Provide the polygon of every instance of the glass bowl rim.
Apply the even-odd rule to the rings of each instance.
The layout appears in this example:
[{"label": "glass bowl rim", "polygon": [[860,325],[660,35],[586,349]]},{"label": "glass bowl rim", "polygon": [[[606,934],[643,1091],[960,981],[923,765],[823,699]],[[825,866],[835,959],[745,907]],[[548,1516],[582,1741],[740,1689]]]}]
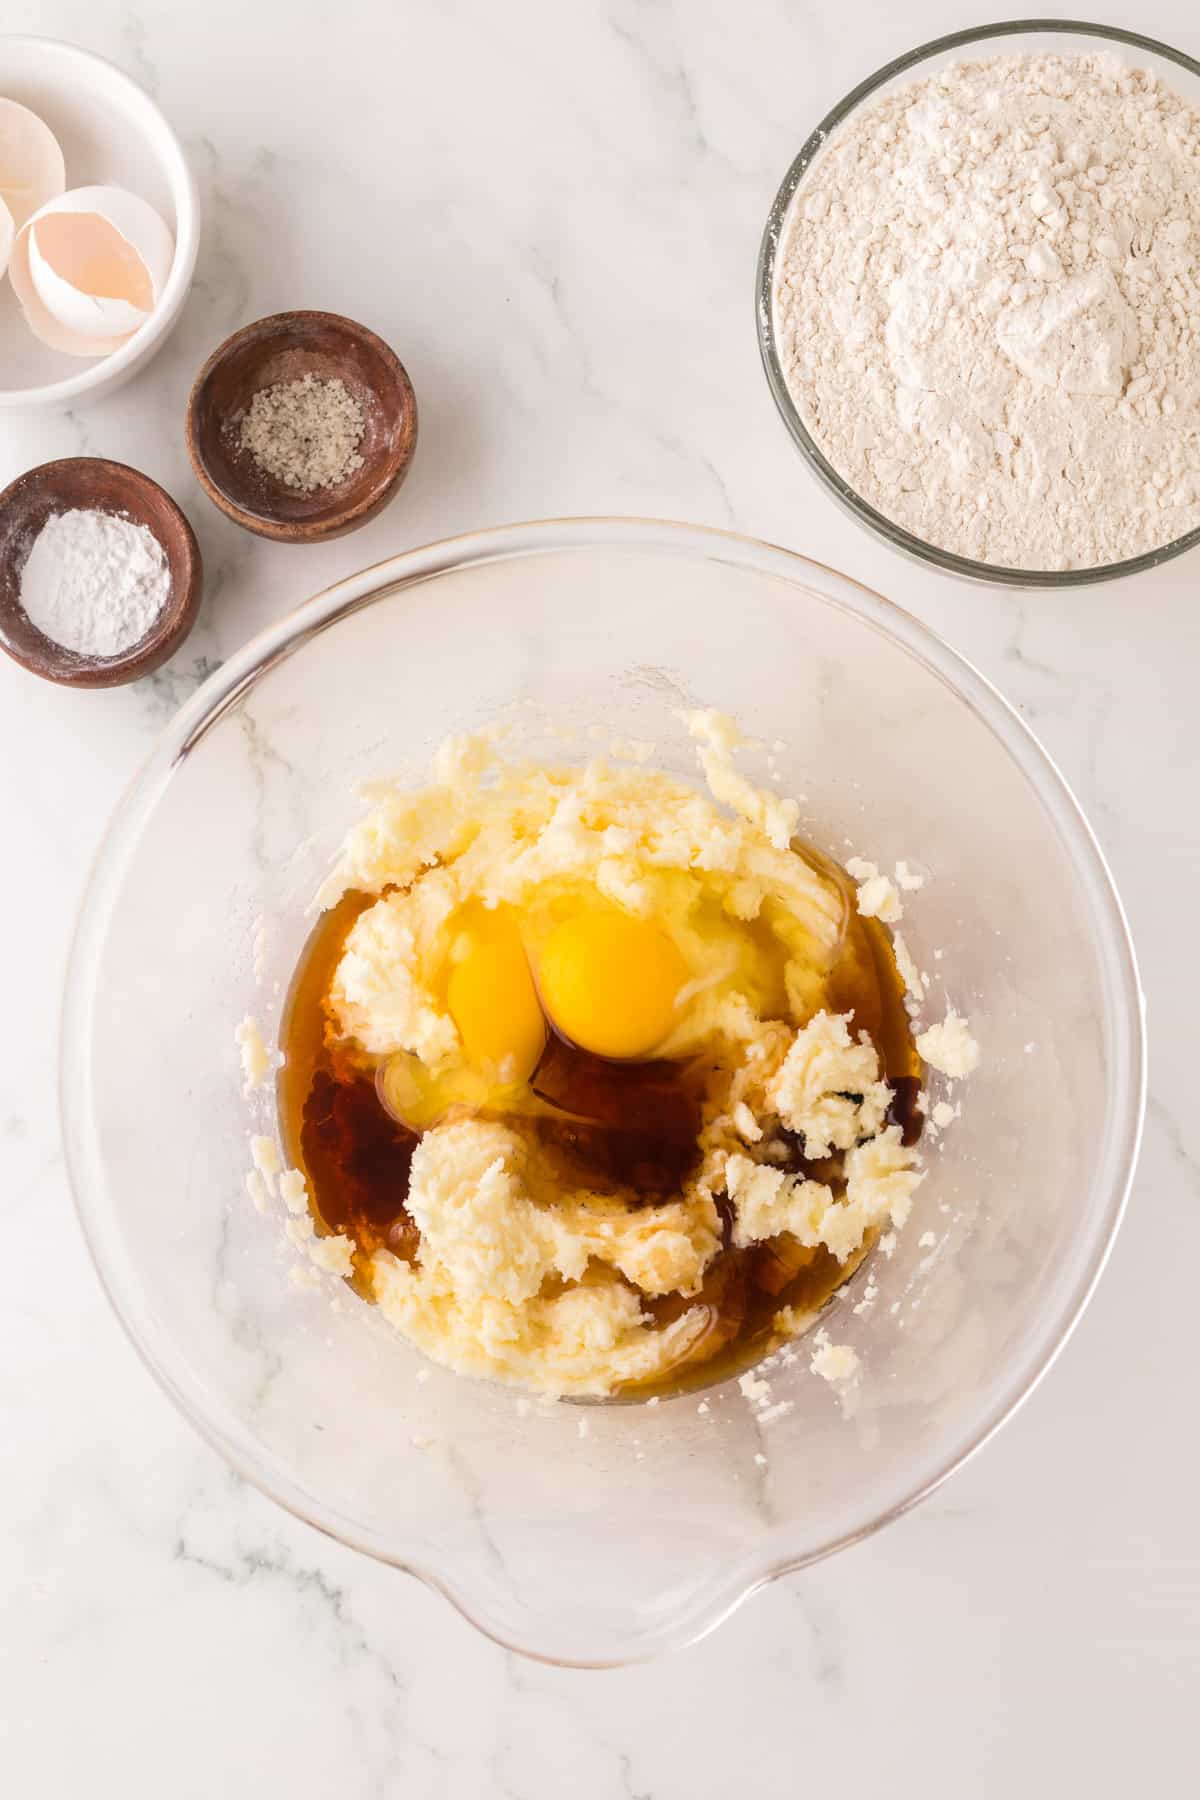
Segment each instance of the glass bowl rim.
[{"label": "glass bowl rim", "polygon": [[[1143,996],[1128,922],[1102,850],[1066,780],[1020,715],[973,665],[923,622],[853,579],[796,552],[717,528],[635,518],[589,517],[546,520],[488,528],[398,553],[339,580],[258,633],[211,675],[166,725],[114,808],[95,855],[78,907],[62,995],[59,1055],[59,1107],[66,1166],[77,1216],[101,1286],[144,1366],[190,1424],[239,1476],[304,1523],[441,1593],[468,1621],[503,1647],[556,1666],[609,1667],[643,1661],[706,1636],[755,1591],[781,1575],[806,1567],[872,1534],[916,1505],[975,1454],[1028,1397],[1061,1351],[1091,1297],[1111,1250],[1136,1169],[1144,1116],[1147,1070]],[[1043,1336],[1038,1356],[1008,1379],[1003,1394],[930,1476],[890,1508],[804,1554],[770,1553],[723,1568],[703,1595],[627,1653],[597,1660],[553,1655],[515,1637],[433,1560],[414,1557],[346,1518],[273,1462],[266,1465],[251,1434],[223,1418],[165,1332],[160,1342],[121,1287],[121,1271],[111,1265],[103,1242],[106,1204],[91,1114],[88,1069],[92,999],[108,926],[120,896],[128,856],[175,770],[215,724],[277,664],[352,613],[449,572],[514,557],[597,548],[638,549],[708,558],[786,581],[889,638],[944,684],[999,741],[1046,807],[1092,900],[1119,1007],[1117,1047],[1126,1068],[1125,1103],[1109,1120],[1108,1190],[1091,1223],[1092,1244],[1071,1291]]]},{"label": "glass bowl rim", "polygon": [[776,340],[773,295],[776,260],[793,200],[802,180],[834,132],[873,95],[899,75],[919,72],[920,65],[939,55],[993,39],[1040,33],[1096,38],[1161,57],[1200,79],[1200,62],[1156,39],[1117,27],[1083,21],[1040,18],[1004,21],[966,28],[928,41],[892,60],[858,83],[814,128],[791,163],[775,195],[762,235],[756,270],[755,303],[758,344],[765,375],[778,412],[806,463],[847,513],[902,554],[936,570],[978,583],[1031,590],[1084,587],[1149,571],[1200,545],[1200,526],[1161,547],[1118,562],[1079,569],[1052,571],[1013,569],[964,557],[926,542],[877,510],[832,466],[806,428],[784,378]]}]

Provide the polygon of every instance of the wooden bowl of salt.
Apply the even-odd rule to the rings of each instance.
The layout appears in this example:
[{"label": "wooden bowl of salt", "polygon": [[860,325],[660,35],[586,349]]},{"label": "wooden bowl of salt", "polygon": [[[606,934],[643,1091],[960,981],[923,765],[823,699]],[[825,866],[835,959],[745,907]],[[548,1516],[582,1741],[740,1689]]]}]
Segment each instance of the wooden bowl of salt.
[{"label": "wooden bowl of salt", "polygon": [[269,316],[240,329],[211,355],[195,380],[187,410],[187,441],[194,472],[209,498],[231,520],[256,534],[279,541],[307,544],[342,535],[366,523],[392,498],[408,472],[417,440],[417,405],[409,377],[395,353],[373,332],[346,317],[318,311],[296,311]]}]

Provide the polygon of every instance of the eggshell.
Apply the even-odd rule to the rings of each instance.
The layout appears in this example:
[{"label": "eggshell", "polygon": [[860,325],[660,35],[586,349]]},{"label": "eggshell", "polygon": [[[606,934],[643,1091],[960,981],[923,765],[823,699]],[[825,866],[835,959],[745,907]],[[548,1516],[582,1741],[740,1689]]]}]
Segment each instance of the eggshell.
[{"label": "eggshell", "polygon": [[147,310],[124,298],[88,292],[58,273],[41,250],[37,231],[44,227],[44,221],[39,221],[39,226],[31,232],[28,247],[29,272],[37,296],[56,323],[74,332],[109,339],[124,338],[139,327],[149,315]]},{"label": "eggshell", "polygon": [[78,356],[104,356],[123,344],[150,314],[126,300],[83,293],[57,273],[37,246],[37,227],[49,215],[90,215],[104,220],[130,245],[147,272],[155,305],[160,297],[175,254],[171,232],[153,208],[136,195],[108,186],[75,189],[54,199],[36,213],[17,235],[11,262],[11,280],[31,329],[48,346]]},{"label": "eggshell", "polygon": [[8,265],[15,233],[15,227],[11,212],[2,199],[0,199],[0,280],[2,280]]},{"label": "eggshell", "polygon": [[0,98],[0,199],[11,216],[14,230],[19,231],[26,221],[46,203],[64,192],[66,182],[63,152],[53,133],[40,117],[16,101]]}]

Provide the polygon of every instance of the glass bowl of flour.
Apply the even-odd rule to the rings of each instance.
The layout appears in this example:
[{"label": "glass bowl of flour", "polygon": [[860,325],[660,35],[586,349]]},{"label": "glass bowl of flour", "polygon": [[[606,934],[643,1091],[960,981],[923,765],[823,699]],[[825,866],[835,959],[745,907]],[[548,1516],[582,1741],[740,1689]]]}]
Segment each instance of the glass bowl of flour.
[{"label": "glass bowl of flour", "polygon": [[866,527],[922,562],[969,579],[1027,588],[1084,585],[1146,570],[1200,542],[1200,63],[1138,34],[1062,21],[1045,27],[1017,21],[957,33],[912,51],[865,80],[818,125],[788,170],[767,220],[757,273],[760,350],[774,399],[798,449],[834,496]]},{"label": "glass bowl of flour", "polygon": [[[1092,1290],[1117,1225],[1137,1149],[1144,1082],[1140,989],[1120,906],[1094,840],[1064,784],[1022,722],[984,680],[919,622],[857,584],[790,553],[727,534],[651,521],[581,520],[504,527],[397,555],[300,606],[230,658],[170,723],[109,827],[81,914],[67,983],[61,1069],[65,1147],[81,1218],[104,1283],[137,1349],[180,1409],[249,1481],[327,1533],[433,1586],[490,1636],[543,1658],[584,1665],[640,1660],[704,1634],[760,1584],[853,1542],[923,1497],[996,1429],[1050,1364]],[[744,751],[746,777],[797,803],[797,831],[838,858],[863,855],[924,876],[904,899],[906,951],[929,978],[929,1018],[953,1005],[969,1019],[982,1056],[970,1080],[931,1095],[954,1118],[930,1149],[929,1170],[895,1243],[861,1266],[822,1317],[831,1353],[801,1338],[790,1362],[649,1403],[549,1401],[439,1366],[305,1251],[285,1195],[251,1183],[280,1124],[274,1081],[248,1077],[234,1037],[275,1061],[292,974],[314,924],[313,904],[374,781],[420,786],[445,736],[506,727],[534,760],[583,765],[615,739],[654,750],[647,767],[701,785],[683,710],[719,705],[763,742]]]}]

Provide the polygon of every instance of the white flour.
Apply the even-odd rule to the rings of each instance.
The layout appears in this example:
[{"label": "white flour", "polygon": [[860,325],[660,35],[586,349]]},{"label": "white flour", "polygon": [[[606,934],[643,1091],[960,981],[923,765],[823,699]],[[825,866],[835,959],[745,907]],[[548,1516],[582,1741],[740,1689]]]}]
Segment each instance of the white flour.
[{"label": "white flour", "polygon": [[51,516],[38,534],[21,574],[20,603],[34,625],[55,643],[85,656],[111,657],[132,648],[150,629],[169,597],[170,575],[163,548],[148,529],[127,519],[96,511],[74,510]]},{"label": "white flour", "polygon": [[835,469],[875,508],[926,542],[993,565],[1042,570],[1095,567],[1161,547],[1200,525],[1200,112],[1151,77],[1110,57],[1045,56],[959,64],[886,96],[837,134],[798,188],[776,268],[776,325],[784,376],[806,426]]}]

